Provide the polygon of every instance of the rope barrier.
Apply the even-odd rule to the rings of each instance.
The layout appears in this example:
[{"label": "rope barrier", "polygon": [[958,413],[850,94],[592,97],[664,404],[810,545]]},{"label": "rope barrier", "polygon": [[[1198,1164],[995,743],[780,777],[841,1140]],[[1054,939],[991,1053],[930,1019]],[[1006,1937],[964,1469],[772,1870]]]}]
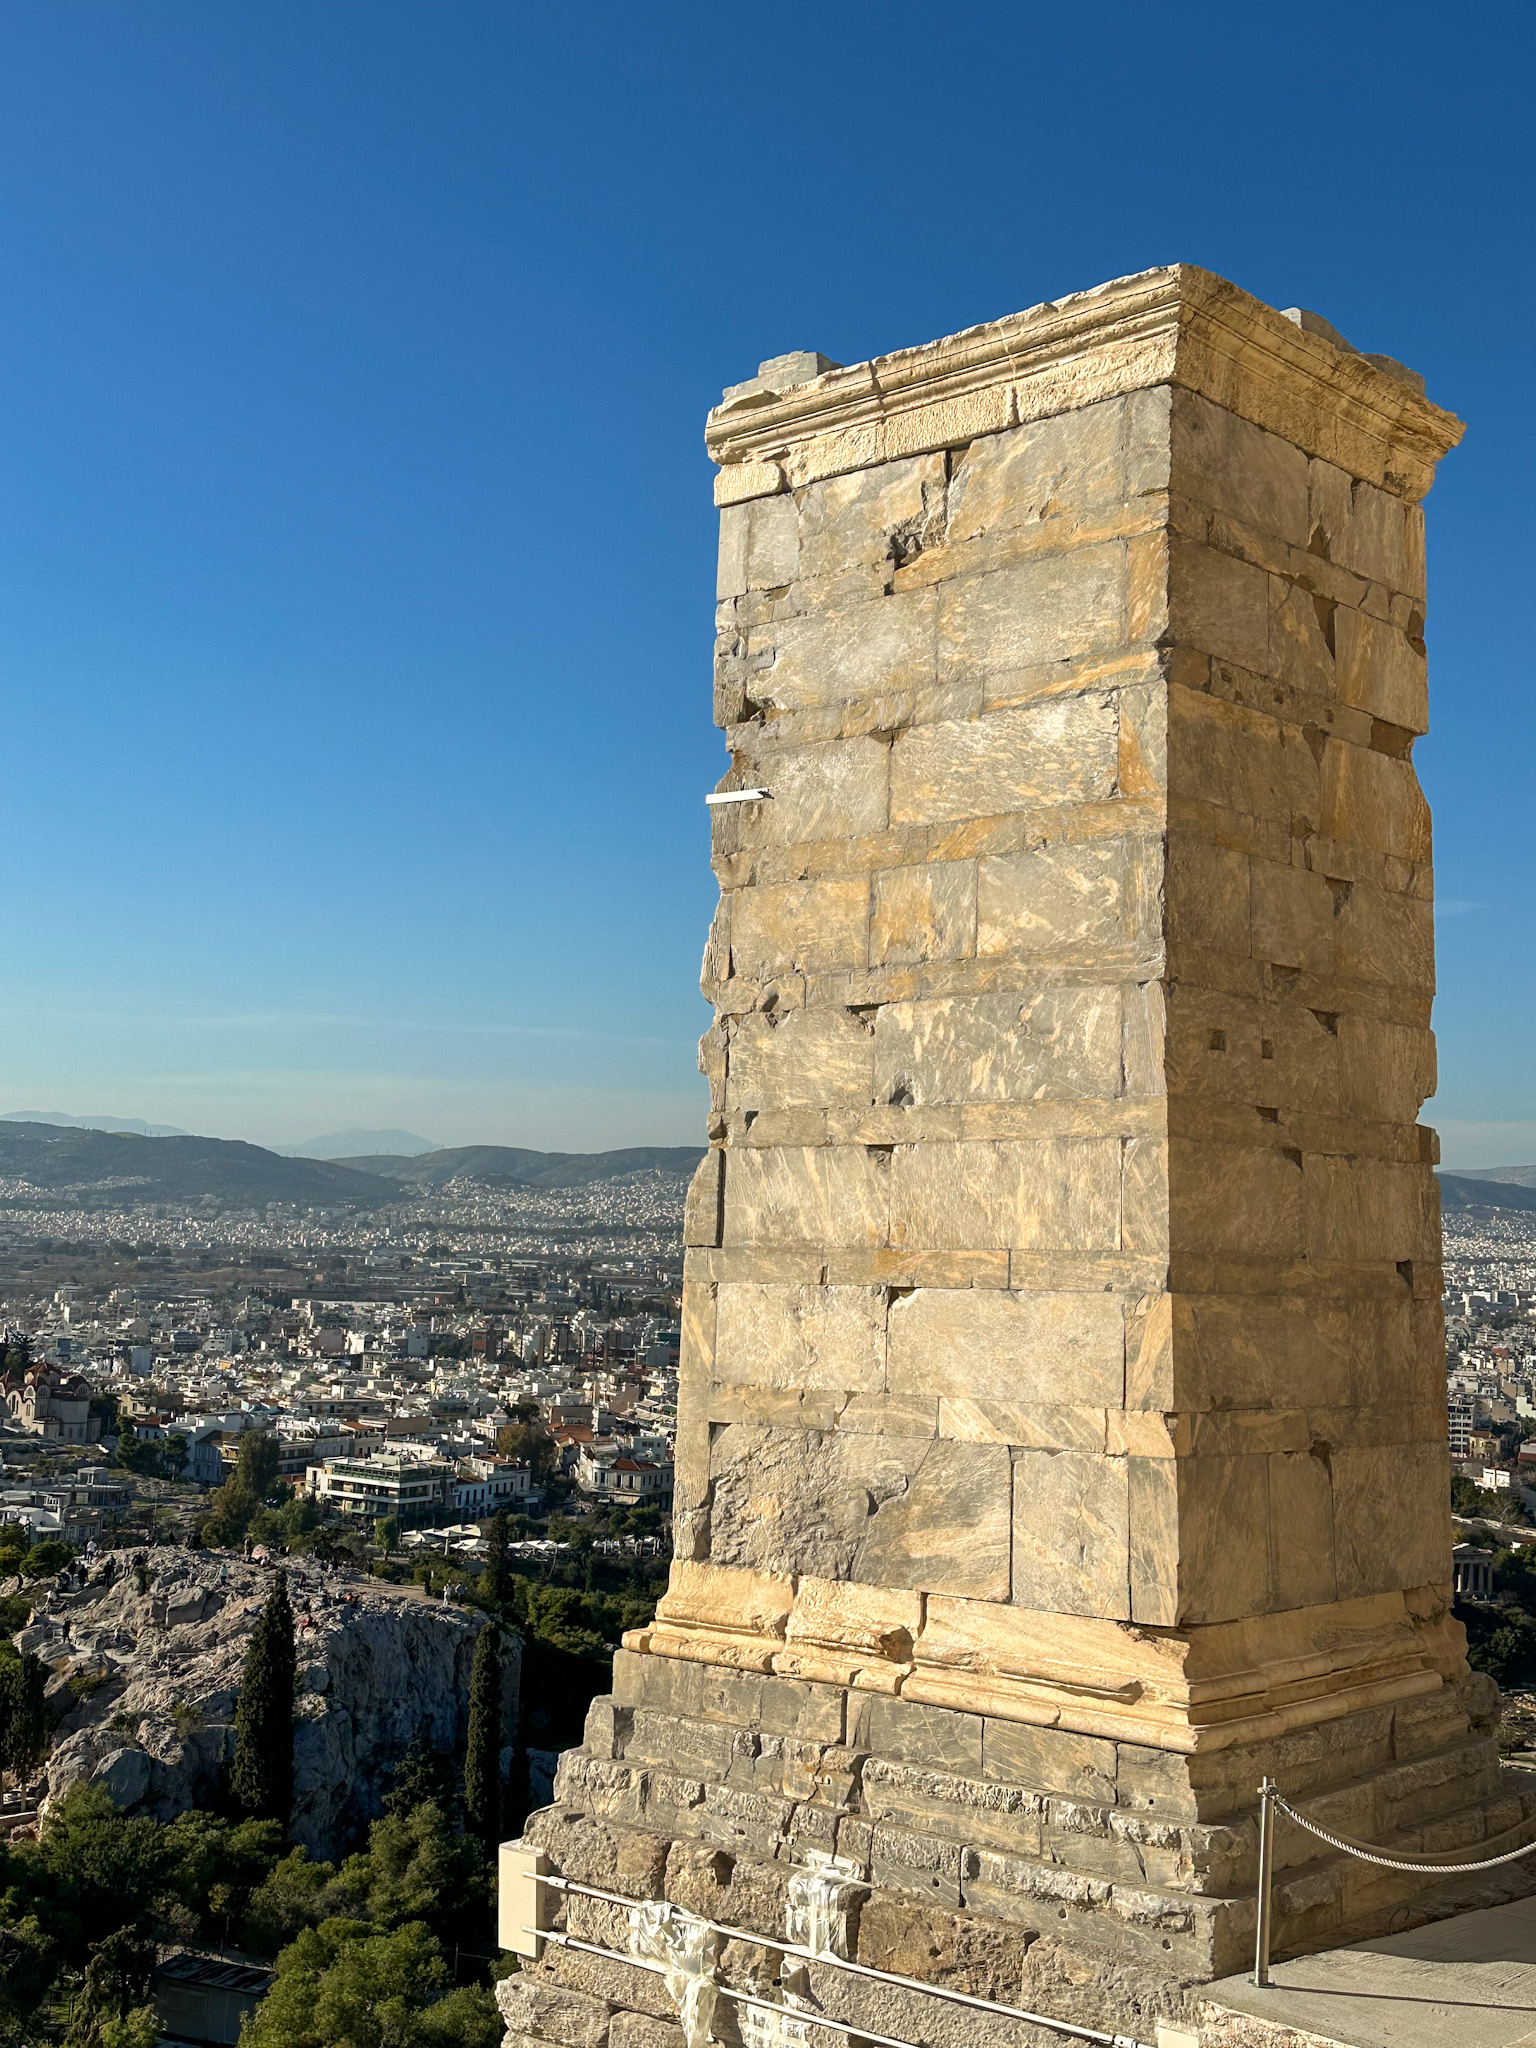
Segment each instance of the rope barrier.
[{"label": "rope barrier", "polygon": [[1330,1846],[1361,1861],[1392,1870],[1418,1874],[1428,1874],[1484,1871],[1517,1861],[1536,1850],[1536,1839],[1518,1849],[1484,1860],[1451,1864],[1414,1860],[1394,1859],[1379,1849],[1355,1843],[1331,1833],[1295,1810],[1280,1794],[1271,1795],[1276,1806],[1302,1828]]},{"label": "rope barrier", "polygon": [[1483,1859],[1453,1863],[1395,1857],[1377,1846],[1357,1843],[1333,1833],[1297,1810],[1267,1776],[1259,1787],[1259,1878],[1253,1983],[1260,1987],[1268,1987],[1271,1939],[1275,1811],[1280,1812],[1312,1836],[1338,1852],[1376,1867],[1417,1875],[1476,1873],[1514,1863],[1536,1851],[1536,1840],[1500,1855]]}]

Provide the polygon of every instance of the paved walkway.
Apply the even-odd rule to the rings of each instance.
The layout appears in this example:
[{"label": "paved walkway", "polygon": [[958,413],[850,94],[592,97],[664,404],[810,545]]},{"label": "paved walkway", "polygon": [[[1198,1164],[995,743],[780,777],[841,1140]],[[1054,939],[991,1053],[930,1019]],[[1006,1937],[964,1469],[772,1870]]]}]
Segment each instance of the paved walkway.
[{"label": "paved walkway", "polygon": [[[1409,1932],[1273,1965],[1271,1987],[1260,1991],[1248,1977],[1232,1977],[1209,1986],[1209,2002],[1221,2013],[1247,2015],[1273,2023],[1276,2044],[1289,2039],[1287,2030],[1344,2048],[1536,2048],[1536,1901],[1534,1897],[1496,1908],[1457,1916]],[[1268,2031],[1238,2027],[1230,2031],[1240,2041],[1264,2041]]]}]

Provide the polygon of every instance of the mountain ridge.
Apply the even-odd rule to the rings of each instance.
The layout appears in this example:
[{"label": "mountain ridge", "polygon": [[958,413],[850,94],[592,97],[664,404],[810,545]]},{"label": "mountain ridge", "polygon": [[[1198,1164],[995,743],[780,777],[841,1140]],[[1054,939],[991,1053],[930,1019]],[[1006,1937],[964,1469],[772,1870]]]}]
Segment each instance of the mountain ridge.
[{"label": "mountain ridge", "polygon": [[1529,1188],[1536,1187],[1536,1165],[1525,1165],[1482,1169],[1444,1169],[1462,1178],[1491,1183],[1511,1184]]},{"label": "mountain ridge", "polygon": [[447,1148],[415,1157],[389,1155],[354,1158],[333,1162],[410,1184],[439,1187],[454,1179],[467,1178],[494,1185],[552,1189],[585,1186],[633,1172],[653,1170],[691,1174],[704,1154],[705,1146],[640,1146],[595,1153],[543,1152],[527,1148],[481,1145]]},{"label": "mountain ridge", "polygon": [[1441,1170],[1439,1176],[1442,1210],[1498,1208],[1520,1211],[1536,1211],[1536,1187],[1506,1180],[1497,1181]]},{"label": "mountain ridge", "polygon": [[25,1110],[0,1114],[0,1122],[48,1125],[68,1129],[83,1129],[115,1134],[124,1133],[149,1137],[182,1137],[194,1135],[178,1127],[149,1123],[142,1119],[120,1118],[104,1115],[76,1116],[66,1112]]},{"label": "mountain ridge", "polygon": [[[445,1148],[422,1155],[369,1155],[338,1161],[287,1155],[238,1140],[101,1131],[90,1127],[0,1120],[0,1177],[27,1183],[41,1198],[68,1193],[88,1208],[112,1208],[142,1202],[176,1206],[212,1200],[225,1208],[249,1208],[274,1203],[300,1207],[343,1206],[366,1212],[401,1200],[412,1189],[440,1188],[455,1179],[475,1179],[489,1186],[556,1189],[585,1187],[640,1171],[692,1173],[704,1147],[629,1147],[601,1153],[549,1153],[500,1145]],[[16,1191],[5,1198],[9,1206],[27,1203],[28,1197]]]},{"label": "mountain ridge", "polygon": [[86,1207],[111,1208],[135,1201],[185,1203],[213,1199],[230,1206],[254,1206],[273,1202],[303,1206],[376,1207],[398,1198],[396,1183],[328,1162],[289,1159],[243,1141],[180,1136],[159,1137],[56,1125],[0,1121],[0,1176],[22,1180],[43,1193],[75,1192]]},{"label": "mountain ridge", "polygon": [[398,1128],[368,1129],[351,1127],[298,1142],[269,1148],[286,1157],[319,1159],[333,1163],[349,1163],[358,1159],[385,1156],[407,1159],[443,1149],[437,1142]]}]

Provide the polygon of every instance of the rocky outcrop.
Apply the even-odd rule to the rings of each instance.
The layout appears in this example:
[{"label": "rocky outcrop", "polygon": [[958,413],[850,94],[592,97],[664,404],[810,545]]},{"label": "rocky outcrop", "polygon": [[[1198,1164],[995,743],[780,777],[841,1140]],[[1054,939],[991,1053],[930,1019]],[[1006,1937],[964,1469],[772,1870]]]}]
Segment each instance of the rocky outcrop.
[{"label": "rocky outcrop", "polygon": [[[117,1805],[165,1818],[215,1799],[232,1741],[235,1706],[249,1633],[272,1583],[269,1569],[198,1553],[177,1552],[152,1567],[143,1590],[132,1570],[55,1601],[22,1636],[54,1672],[51,1688],[69,1701],[47,1770],[50,1800],[81,1781],[102,1783]],[[481,1614],[430,1601],[419,1592],[299,1560],[288,1564],[291,1596],[298,1620],[298,1684],[292,1836],[317,1856],[332,1858],[350,1848],[379,1809],[395,1762],[420,1731],[445,1753],[463,1752],[470,1670]],[[508,1641],[503,1671],[505,1762],[509,1762],[517,1715],[518,1646]],[[87,1684],[106,1674],[77,1704],[67,1681]]]}]

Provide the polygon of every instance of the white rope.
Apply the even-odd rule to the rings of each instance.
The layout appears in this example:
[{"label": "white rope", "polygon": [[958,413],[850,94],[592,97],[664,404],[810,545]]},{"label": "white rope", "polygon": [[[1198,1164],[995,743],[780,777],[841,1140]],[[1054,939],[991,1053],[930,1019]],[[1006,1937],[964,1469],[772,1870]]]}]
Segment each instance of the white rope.
[{"label": "white rope", "polygon": [[1333,1848],[1364,1862],[1388,1869],[1419,1874],[1474,1872],[1493,1868],[1516,1861],[1536,1850],[1536,1840],[1516,1850],[1486,1860],[1454,1864],[1395,1859],[1375,1849],[1354,1843],[1332,1834],[1298,1812],[1279,1793],[1271,1793],[1273,1804],[1304,1829]]}]

